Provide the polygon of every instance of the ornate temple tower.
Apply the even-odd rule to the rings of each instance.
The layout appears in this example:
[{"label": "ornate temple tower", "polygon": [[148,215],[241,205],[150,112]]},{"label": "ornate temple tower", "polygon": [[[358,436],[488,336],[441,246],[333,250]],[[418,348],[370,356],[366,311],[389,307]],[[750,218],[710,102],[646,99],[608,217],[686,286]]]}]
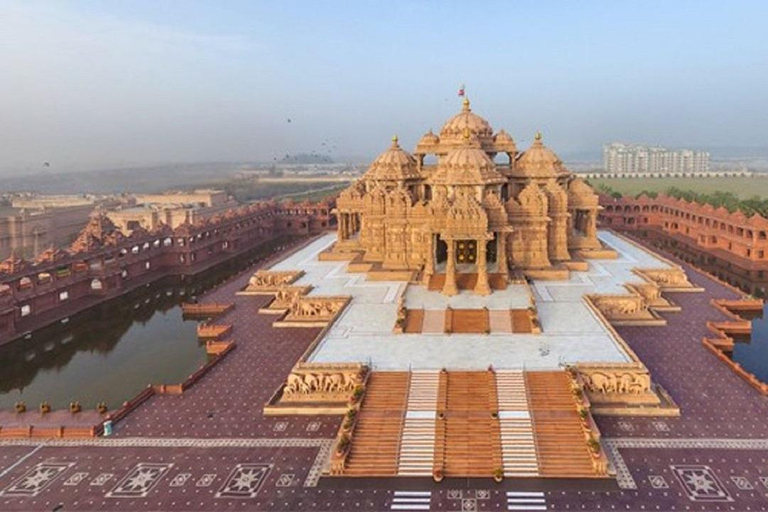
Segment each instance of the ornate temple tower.
[{"label": "ornate temple tower", "polygon": [[[596,232],[597,196],[584,182],[573,177],[555,154],[543,144],[541,135],[537,134],[531,147],[519,154],[513,138],[503,130],[495,133],[489,123],[471,110],[469,101],[465,99],[461,111],[446,122],[437,135],[430,131],[421,138],[413,155],[402,149],[395,137],[390,148],[375,159],[363,177],[340,194],[337,201],[338,237],[333,252],[360,254],[359,258],[383,269],[420,271],[424,282],[440,277],[444,294],[458,294],[457,274],[467,273],[476,275],[474,291],[483,295],[491,292],[489,276],[493,274],[507,280],[510,271],[535,271],[539,276],[551,269],[568,272],[562,264],[572,258],[570,251],[600,248]],[[436,162],[429,163],[426,157],[432,157]]]}]

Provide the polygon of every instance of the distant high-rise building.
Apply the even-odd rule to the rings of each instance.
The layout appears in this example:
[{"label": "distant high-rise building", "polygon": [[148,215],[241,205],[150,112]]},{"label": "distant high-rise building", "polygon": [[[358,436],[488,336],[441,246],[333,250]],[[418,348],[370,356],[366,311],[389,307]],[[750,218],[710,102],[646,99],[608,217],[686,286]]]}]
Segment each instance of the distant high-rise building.
[{"label": "distant high-rise building", "polygon": [[681,149],[674,150],[658,146],[651,146],[633,145],[621,143],[611,143],[604,146],[604,168],[606,172],[622,174],[651,173],[663,174],[686,173],[699,173],[708,171],[710,154],[704,151]]}]

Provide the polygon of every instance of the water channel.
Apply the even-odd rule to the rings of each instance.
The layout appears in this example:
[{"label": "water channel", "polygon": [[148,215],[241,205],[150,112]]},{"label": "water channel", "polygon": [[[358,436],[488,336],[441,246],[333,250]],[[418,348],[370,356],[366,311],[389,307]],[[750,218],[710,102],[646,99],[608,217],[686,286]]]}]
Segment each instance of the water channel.
[{"label": "water channel", "polygon": [[754,374],[757,378],[763,382],[768,383],[768,316],[764,307],[763,315],[752,319],[752,330],[751,339],[736,339],[732,357],[734,361],[738,362],[747,371]]},{"label": "water channel", "polygon": [[169,277],[75,316],[65,325],[57,325],[35,332],[31,339],[21,339],[0,347],[0,410],[12,410],[16,401],[24,401],[29,409],[36,409],[41,402],[48,401],[54,409],[67,408],[70,401],[78,400],[84,408],[92,408],[103,400],[111,410],[134,396],[148,384],[177,384],[208,360],[204,345],[197,340],[196,321],[183,319],[180,304],[220,284],[233,275],[246,270],[272,253],[276,248],[291,241],[286,237],[271,242],[192,278]]}]

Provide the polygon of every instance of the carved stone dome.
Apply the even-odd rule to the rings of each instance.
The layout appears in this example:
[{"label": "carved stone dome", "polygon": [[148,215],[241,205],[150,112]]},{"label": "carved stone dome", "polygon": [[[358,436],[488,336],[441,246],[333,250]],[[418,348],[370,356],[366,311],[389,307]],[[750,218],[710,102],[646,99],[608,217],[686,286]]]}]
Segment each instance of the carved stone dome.
[{"label": "carved stone dome", "polygon": [[373,161],[365,175],[365,178],[376,181],[399,181],[420,179],[420,175],[417,168],[417,163],[414,157],[399,146],[396,135],[392,140],[392,144],[389,149],[382,153]]},{"label": "carved stone dome", "polygon": [[431,128],[430,131],[421,137],[419,141],[419,145],[431,145],[440,143],[440,138],[432,132]]},{"label": "carved stone dome", "polygon": [[514,139],[503,129],[502,129],[493,137],[495,142],[499,144],[506,143],[510,143],[514,144]]},{"label": "carved stone dome", "polygon": [[469,99],[464,99],[462,111],[448,120],[443,126],[440,132],[440,139],[444,141],[449,140],[460,140],[467,128],[471,134],[481,139],[493,137],[493,130],[489,123],[485,119],[471,111]]},{"label": "carved stone dome", "polygon": [[440,160],[437,171],[432,178],[432,182],[436,184],[453,185],[484,185],[505,183],[506,179],[496,170],[496,166],[485,151],[481,149],[476,136],[470,133],[469,129],[465,128],[463,136],[464,144],[452,150]]},{"label": "carved stone dome", "polygon": [[530,148],[523,153],[516,162],[515,169],[515,174],[523,174],[530,177],[554,177],[558,174],[564,171],[562,162],[557,155],[543,144],[541,134],[537,133],[534,141]]}]

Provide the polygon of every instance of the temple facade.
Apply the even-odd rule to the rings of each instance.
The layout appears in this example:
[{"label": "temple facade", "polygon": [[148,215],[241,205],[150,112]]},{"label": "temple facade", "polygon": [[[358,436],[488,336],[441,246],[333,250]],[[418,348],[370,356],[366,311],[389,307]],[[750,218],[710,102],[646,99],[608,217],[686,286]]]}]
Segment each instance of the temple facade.
[{"label": "temple facade", "polygon": [[564,270],[571,258],[602,247],[597,237],[598,197],[588,185],[568,171],[554,152],[546,148],[539,133],[530,148],[520,152],[513,138],[502,129],[495,133],[488,121],[471,111],[469,100],[464,100],[462,111],[448,120],[437,135],[431,132],[423,135],[412,154],[401,148],[395,136],[389,148],[373,161],[364,176],[340,194],[337,201],[338,237],[334,252],[360,252],[362,260],[380,265],[384,269],[408,269],[421,271],[425,283],[436,274],[445,274],[443,293],[450,295],[458,293],[456,278],[457,273],[476,273],[474,291],[481,294],[490,294],[489,274],[497,274],[507,279],[511,271],[534,272],[540,277],[550,270]]}]

